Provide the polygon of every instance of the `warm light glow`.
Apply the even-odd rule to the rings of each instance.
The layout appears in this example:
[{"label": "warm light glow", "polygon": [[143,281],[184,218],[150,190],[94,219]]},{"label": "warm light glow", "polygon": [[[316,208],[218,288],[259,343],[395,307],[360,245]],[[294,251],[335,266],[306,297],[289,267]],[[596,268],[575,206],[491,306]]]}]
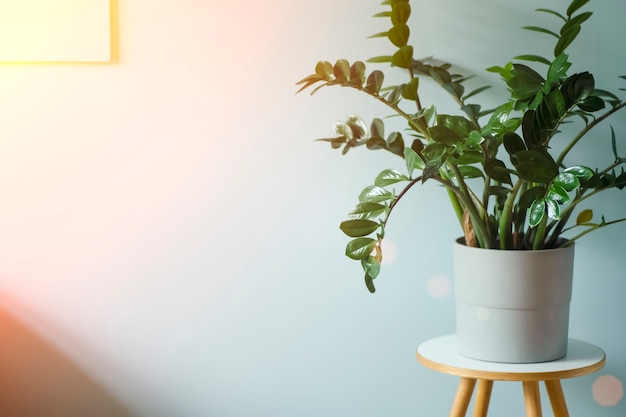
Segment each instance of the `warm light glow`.
[{"label": "warm light glow", "polygon": [[0,61],[9,62],[35,62],[108,61],[110,57],[110,0],[0,0]]}]

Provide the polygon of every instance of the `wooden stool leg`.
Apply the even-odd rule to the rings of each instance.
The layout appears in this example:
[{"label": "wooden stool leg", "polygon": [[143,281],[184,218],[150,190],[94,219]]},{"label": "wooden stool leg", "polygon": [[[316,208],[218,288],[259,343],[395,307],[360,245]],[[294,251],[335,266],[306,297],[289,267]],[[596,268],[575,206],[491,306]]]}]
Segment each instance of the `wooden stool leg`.
[{"label": "wooden stool leg", "polygon": [[523,381],[523,388],[525,404],[526,412],[527,417],[542,417],[541,402],[540,404],[539,386],[537,381]]},{"label": "wooden stool leg", "polygon": [[566,404],[560,380],[546,380],[545,383],[548,395],[550,400],[554,415],[554,417],[569,417],[569,415]]},{"label": "wooden stool leg", "polygon": [[475,403],[474,408],[473,417],[486,417],[490,400],[493,384],[493,380],[488,380],[480,379],[478,382],[478,386],[477,390]]},{"label": "wooden stool leg", "polygon": [[461,377],[456,393],[451,411],[450,413],[450,417],[465,417],[471,398],[476,383],[476,379]]}]

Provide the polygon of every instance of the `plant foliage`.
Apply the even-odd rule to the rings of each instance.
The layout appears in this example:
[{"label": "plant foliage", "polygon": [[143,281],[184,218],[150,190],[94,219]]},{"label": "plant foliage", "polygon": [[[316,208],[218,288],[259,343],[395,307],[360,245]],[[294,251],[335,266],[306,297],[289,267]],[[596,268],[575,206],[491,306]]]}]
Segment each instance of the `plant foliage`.
[{"label": "plant foliage", "polygon": [[[334,64],[326,61],[317,62],[314,73],[299,81],[300,91],[310,89],[312,94],[325,86],[339,86],[352,88],[382,103],[407,122],[408,130],[386,134],[383,120],[375,117],[368,126],[359,116],[351,115],[334,125],[335,137],[319,139],[346,154],[350,149],[364,146],[371,150],[385,150],[404,159],[404,173],[394,169],[385,169],[360,193],[359,202],[339,228],[350,238],[345,255],[360,262],[364,271],[367,288],[374,293],[373,280],[379,275],[382,258],[381,242],[385,235],[385,227],[394,208],[415,184],[433,180],[446,188],[468,245],[506,250],[521,249],[538,250],[568,245],[592,231],[625,219],[595,221],[592,210],[584,209],[572,220],[573,211],[588,198],[611,188],[623,189],[626,185],[626,175],[623,169],[626,157],[619,156],[616,135],[612,127],[610,141],[614,158],[607,166],[593,169],[582,165],[568,166],[565,161],[572,148],[594,128],[625,107],[626,103],[611,92],[596,88],[594,76],[587,71],[570,73],[571,63],[566,51],[581,31],[581,26],[593,13],[581,10],[589,0],[573,0],[564,14],[543,7],[536,12],[551,14],[560,25],[557,30],[527,25],[523,28],[555,39],[553,57],[548,58],[533,54],[521,55],[505,65],[491,67],[486,70],[500,75],[510,95],[508,100],[494,109],[485,110],[472,100],[490,87],[485,86],[466,92],[466,77],[453,73],[451,64],[435,64],[432,59],[415,59],[413,46],[409,45],[411,5],[409,0],[387,0],[382,3],[387,9],[374,17],[390,20],[390,30],[371,36],[389,39],[394,48],[392,55],[372,57],[368,63],[385,64],[406,70],[407,81],[399,85],[385,85],[385,73],[377,69],[368,72],[364,63],[339,60]],[[424,107],[419,87],[423,79],[433,81],[448,93],[460,109],[460,115],[440,114],[434,105]],[[559,127],[577,118],[582,127],[556,153],[550,145],[556,136],[564,136]],[[565,240],[563,233],[576,228],[577,233]],[[531,64],[544,66],[541,71],[531,68]],[[397,195],[393,189],[399,185],[403,187]]]}]

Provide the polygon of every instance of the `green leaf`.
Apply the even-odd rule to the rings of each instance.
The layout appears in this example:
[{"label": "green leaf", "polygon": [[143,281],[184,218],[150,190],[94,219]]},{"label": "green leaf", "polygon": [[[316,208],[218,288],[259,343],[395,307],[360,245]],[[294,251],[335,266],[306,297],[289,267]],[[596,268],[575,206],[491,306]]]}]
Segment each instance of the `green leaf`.
[{"label": "green leaf", "polygon": [[578,103],[578,107],[582,110],[588,112],[595,112],[605,108],[605,103],[603,99],[597,96],[591,96]]},{"label": "green leaf", "polygon": [[567,168],[563,171],[566,173],[570,173],[576,176],[578,179],[583,180],[587,180],[591,179],[594,175],[594,171],[589,168],[584,166],[574,166]]},{"label": "green leaf", "polygon": [[393,169],[386,169],[381,172],[376,178],[374,182],[376,186],[382,187],[403,181],[408,181],[409,179],[407,176]]},{"label": "green leaf", "polygon": [[372,238],[368,238],[360,237],[350,241],[347,245],[345,254],[350,258],[356,260],[366,259],[371,253],[375,247],[377,241]]},{"label": "green leaf", "polygon": [[[564,53],[560,53],[550,65],[547,77],[548,83],[555,83],[562,79],[566,77],[567,72],[572,64],[568,60],[568,55]],[[544,91],[544,93],[548,93],[548,91]]]},{"label": "green leaf", "polygon": [[486,85],[488,86],[484,86],[471,91],[462,98],[463,101],[465,101],[469,98],[482,92],[487,90],[491,88],[491,86],[490,86]]},{"label": "green leaf", "polygon": [[554,51],[554,55],[557,56],[564,52],[569,45],[573,42],[580,32],[582,26],[578,25],[574,25],[567,29],[561,36],[555,47]]},{"label": "green leaf", "polygon": [[495,159],[487,159],[484,164],[484,168],[485,172],[489,177],[498,182],[505,184],[511,184],[511,178],[509,173],[505,165],[501,160]]},{"label": "green leaf", "polygon": [[391,63],[393,58],[392,56],[378,56],[367,59],[367,62],[374,63]]},{"label": "green leaf", "polygon": [[372,202],[376,203],[385,201],[390,200],[394,198],[393,194],[389,191],[379,186],[372,185],[367,187],[363,190],[359,196],[359,202]]},{"label": "green leaf", "polygon": [[410,177],[415,169],[423,170],[425,166],[424,162],[415,150],[409,147],[405,147],[404,152],[404,156],[408,174]]},{"label": "green leaf", "polygon": [[387,206],[381,204],[370,202],[365,202],[359,203],[349,212],[349,217],[356,219],[369,219],[374,218],[380,215],[386,211]]},{"label": "green leaf", "polygon": [[560,210],[559,205],[557,201],[550,198],[545,199],[547,213],[548,217],[554,220],[559,220],[560,218]]},{"label": "green leaf", "polygon": [[558,168],[555,162],[549,155],[533,150],[524,150],[514,154],[515,161],[514,165],[520,177],[528,181],[548,184],[558,173]]},{"label": "green leaf", "polygon": [[460,141],[460,137],[458,133],[451,129],[445,126],[434,126],[429,129],[429,133],[432,139],[436,142],[448,145],[453,145]]},{"label": "green leaf", "polygon": [[409,81],[409,82],[404,89],[402,93],[403,98],[414,101],[418,99],[418,93],[417,93],[419,85],[419,78],[415,77]]},{"label": "green leaf", "polygon": [[536,55],[531,55],[525,54],[527,55],[519,55],[514,57],[514,59],[535,62],[544,63],[542,64],[550,65],[551,62],[547,59],[543,57]]},{"label": "green leaf", "polygon": [[548,13],[556,16],[565,21],[567,20],[564,16],[557,12],[553,10],[549,9],[541,8],[539,8],[535,10],[539,12],[541,12]]},{"label": "green leaf", "polygon": [[568,16],[572,16],[575,12],[585,5],[589,0],[573,0],[566,12]]},{"label": "green leaf", "polygon": [[567,191],[571,191],[574,190],[580,186],[580,182],[577,176],[570,172],[563,172],[554,179],[553,184]]},{"label": "green leaf", "polygon": [[483,178],[484,176],[483,172],[478,168],[470,165],[463,165],[458,167],[459,171],[460,171],[462,176],[466,179],[475,178]]},{"label": "green leaf", "polygon": [[371,220],[363,219],[353,219],[344,221],[340,225],[340,229],[347,235],[351,237],[361,237],[366,236],[374,232],[379,228],[380,224]]},{"label": "green leaf", "polygon": [[576,224],[579,225],[583,225],[588,223],[592,220],[593,216],[593,211],[589,209],[585,209],[579,213],[576,219]]},{"label": "green leaf", "polygon": [[397,24],[388,31],[387,36],[388,38],[395,46],[400,47],[407,45],[408,39],[409,41],[410,31],[409,27],[406,24],[402,23],[401,24]]},{"label": "green leaf", "polygon": [[413,57],[413,47],[409,45],[406,45],[399,48],[398,50],[393,56],[391,61],[392,65],[402,68],[406,69],[410,68]]},{"label": "green leaf", "polygon": [[529,215],[529,223],[530,227],[534,228],[542,221],[545,214],[546,206],[545,199],[541,198],[533,201],[530,208]]},{"label": "green leaf", "polygon": [[559,35],[547,29],[541,27],[533,26],[523,26],[522,29],[548,34],[553,36],[557,38],[558,40],[559,36]]},{"label": "green leaf", "polygon": [[553,183],[550,187],[547,199],[551,199],[555,201],[560,204],[564,204],[570,201],[570,198],[566,190],[562,187]]},{"label": "green leaf", "polygon": [[371,279],[375,279],[379,275],[381,267],[381,263],[378,257],[369,255],[366,259],[362,259],[361,262],[362,268]]},{"label": "green leaf", "polygon": [[392,132],[387,138],[386,142],[388,150],[393,153],[399,156],[403,156],[405,147],[404,142],[402,135],[398,132]]},{"label": "green leaf", "polygon": [[393,25],[404,24],[408,21],[411,11],[410,5],[408,1],[401,1],[403,2],[398,2],[393,5],[391,13],[391,20]]},{"label": "green leaf", "polygon": [[373,278],[367,273],[365,275],[365,283],[367,288],[370,293],[375,293],[375,287],[373,282]]}]

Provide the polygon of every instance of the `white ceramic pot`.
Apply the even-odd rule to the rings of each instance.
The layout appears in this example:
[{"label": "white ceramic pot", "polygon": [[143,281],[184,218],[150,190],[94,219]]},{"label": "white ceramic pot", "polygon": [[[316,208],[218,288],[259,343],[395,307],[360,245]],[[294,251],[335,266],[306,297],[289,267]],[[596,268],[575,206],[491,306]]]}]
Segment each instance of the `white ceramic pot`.
[{"label": "white ceramic pot", "polygon": [[574,254],[574,244],[564,248],[537,251],[521,250],[498,250],[474,248],[465,246],[462,237],[454,243],[454,271],[456,306],[456,329],[459,353],[465,356],[486,361],[516,363],[527,363],[544,362],[558,359],[566,355],[569,323],[569,306],[571,301]]}]

